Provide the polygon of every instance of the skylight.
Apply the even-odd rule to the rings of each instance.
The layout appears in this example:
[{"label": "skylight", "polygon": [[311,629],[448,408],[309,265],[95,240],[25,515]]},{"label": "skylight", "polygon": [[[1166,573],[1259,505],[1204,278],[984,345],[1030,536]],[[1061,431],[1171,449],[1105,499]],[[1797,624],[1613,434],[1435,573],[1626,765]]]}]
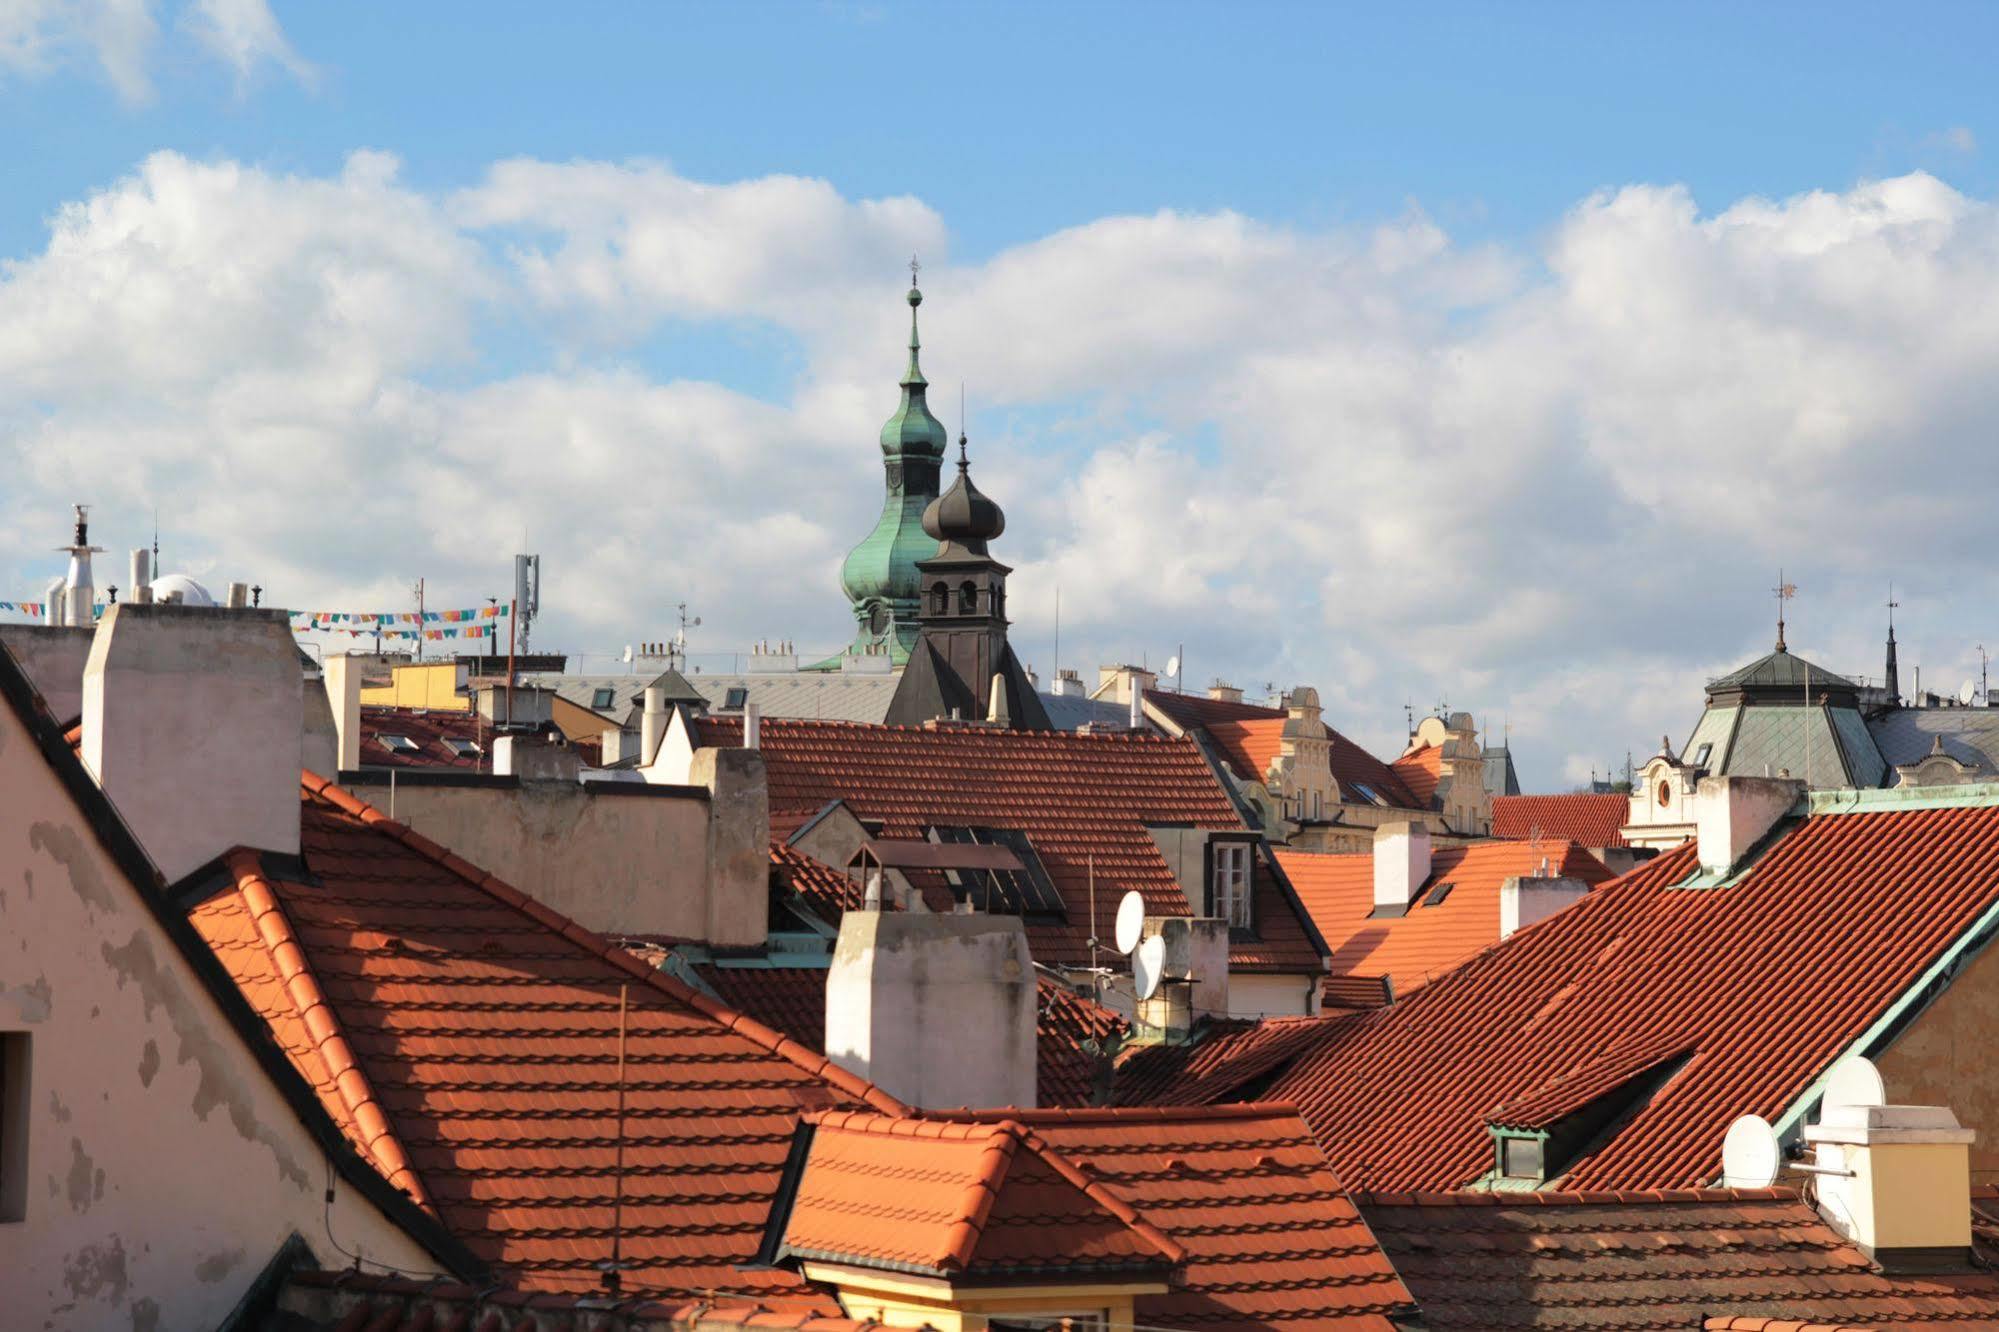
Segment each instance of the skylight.
[{"label": "skylight", "polygon": [[1353,790],[1363,797],[1368,803],[1379,805],[1385,804],[1380,795],[1367,783],[1355,782],[1351,784]]},{"label": "skylight", "polygon": [[723,706],[725,710],[740,710],[746,706],[748,691],[746,687],[736,686],[727,688]]},{"label": "skylight", "polygon": [[997,845],[1013,851],[1024,867],[1020,870],[949,870],[943,871],[956,899],[969,901],[994,914],[1065,916],[1065,904],[1028,837],[1019,830],[979,826],[935,826],[928,831],[930,840],[945,844]]},{"label": "skylight", "polygon": [[599,687],[593,691],[591,706],[594,709],[601,709],[613,706],[615,698],[615,689],[611,687]]},{"label": "skylight", "polygon": [[383,747],[391,752],[401,754],[410,754],[418,752],[420,746],[408,736],[397,734],[380,734],[376,738]]},{"label": "skylight", "polygon": [[455,757],[462,758],[475,756],[481,753],[480,745],[474,741],[458,737],[445,737],[442,742],[445,746]]},{"label": "skylight", "polygon": [[1439,883],[1429,890],[1422,903],[1423,907],[1433,907],[1439,905],[1445,901],[1455,887],[1454,881],[1445,881]]}]

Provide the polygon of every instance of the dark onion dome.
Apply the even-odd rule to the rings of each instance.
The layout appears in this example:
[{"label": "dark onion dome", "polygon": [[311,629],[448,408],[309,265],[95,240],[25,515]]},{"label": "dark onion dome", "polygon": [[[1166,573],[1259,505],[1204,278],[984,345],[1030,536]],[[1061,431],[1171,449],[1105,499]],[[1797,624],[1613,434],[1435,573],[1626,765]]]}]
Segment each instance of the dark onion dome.
[{"label": "dark onion dome", "polygon": [[959,444],[958,477],[950,489],[927,506],[922,517],[923,530],[941,543],[955,544],[977,553],[985,553],[985,543],[1002,535],[1006,520],[1000,506],[978,490],[969,476],[965,437],[961,434]]}]

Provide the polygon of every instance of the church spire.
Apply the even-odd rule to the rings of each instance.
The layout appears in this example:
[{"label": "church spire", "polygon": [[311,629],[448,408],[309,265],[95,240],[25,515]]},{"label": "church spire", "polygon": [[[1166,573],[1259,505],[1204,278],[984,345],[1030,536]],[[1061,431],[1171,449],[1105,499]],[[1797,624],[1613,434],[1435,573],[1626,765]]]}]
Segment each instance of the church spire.
[{"label": "church spire", "polygon": [[1894,596],[1891,582],[1887,604],[1888,618],[1888,631],[1884,680],[1885,690],[1891,702],[1899,701],[1899,685],[1897,651],[1893,620],[1893,612],[1899,605]]},{"label": "church spire", "polygon": [[908,345],[909,355],[908,368],[900,384],[905,388],[921,389],[927,387],[927,381],[921,371],[919,363],[920,342],[917,313],[923,299],[917,280],[921,265],[916,257],[912,256],[910,267],[912,283],[906,298],[911,310],[911,325]]}]

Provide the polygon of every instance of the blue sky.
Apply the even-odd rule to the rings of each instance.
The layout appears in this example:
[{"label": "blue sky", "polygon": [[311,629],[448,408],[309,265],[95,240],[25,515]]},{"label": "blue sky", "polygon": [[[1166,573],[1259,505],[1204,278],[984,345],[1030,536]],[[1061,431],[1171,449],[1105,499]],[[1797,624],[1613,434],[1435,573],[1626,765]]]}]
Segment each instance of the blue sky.
[{"label": "blue sky", "polygon": [[1018,638],[1045,660],[1062,585],[1064,666],[1188,648],[1198,676],[1317,685],[1341,728],[1392,751],[1406,697],[1512,718],[1531,784],[1555,788],[1691,725],[1701,678],[1768,646],[1767,587],[1782,562],[1803,588],[1792,639],[1852,674],[1875,670],[1885,581],[1903,586],[1903,658],[1954,680],[1969,667],[1999,586],[1978,570],[1999,342],[1992,77],[1999,8],[1938,5],[1890,14],[1857,6],[779,5],[309,5],[157,0],[128,7],[123,31],[59,0],[0,0],[0,433],[15,475],[0,566],[22,597],[40,590],[50,512],[90,494],[116,548],[163,502],[190,567],[220,578],[247,567],[296,605],[395,597],[416,574],[470,605],[522,528],[549,555],[554,637],[591,652],[670,632],[669,607],[695,599],[717,652],[771,636],[831,647],[847,633],[832,573],[879,503],[872,439],[900,370],[899,264],[914,247],[926,258],[926,364],[946,409],[967,380],[983,485],[1008,504]]}]

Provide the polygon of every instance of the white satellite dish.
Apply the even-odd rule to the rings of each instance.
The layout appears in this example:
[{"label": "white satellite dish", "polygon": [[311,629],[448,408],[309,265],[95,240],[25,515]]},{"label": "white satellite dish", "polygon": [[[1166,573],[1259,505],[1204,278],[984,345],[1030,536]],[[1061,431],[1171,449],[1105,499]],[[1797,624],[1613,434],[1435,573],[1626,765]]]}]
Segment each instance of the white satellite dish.
[{"label": "white satellite dish", "polygon": [[1176,680],[1179,678],[1181,661],[1179,655],[1170,658],[1166,666],[1166,675]]},{"label": "white satellite dish", "polygon": [[1739,1117],[1730,1125],[1724,1137],[1722,1186],[1727,1188],[1756,1189],[1769,1187],[1776,1179],[1782,1160],[1782,1153],[1774,1128],[1760,1116],[1749,1114]]},{"label": "white satellite dish", "polygon": [[1877,1067],[1867,1057],[1850,1056],[1837,1061],[1829,1072],[1821,1098],[1821,1116],[1825,1108],[1836,1106],[1878,1106],[1886,1104],[1885,1084]]},{"label": "white satellite dish", "polygon": [[1114,942],[1121,953],[1129,955],[1139,946],[1145,912],[1145,901],[1137,890],[1127,891],[1121,900],[1116,914]]},{"label": "white satellite dish", "polygon": [[1151,998],[1157,991],[1162,980],[1165,949],[1165,942],[1162,936],[1154,935],[1146,938],[1139,946],[1133,956],[1133,972],[1136,997],[1141,1000]]},{"label": "white satellite dish", "polygon": [[630,645],[626,645],[622,653],[621,660],[628,665],[634,661],[634,648]]},{"label": "white satellite dish", "polygon": [[1961,684],[1958,694],[1958,700],[1962,705],[1969,706],[1973,703],[1976,696],[1976,682],[1967,677]]}]

